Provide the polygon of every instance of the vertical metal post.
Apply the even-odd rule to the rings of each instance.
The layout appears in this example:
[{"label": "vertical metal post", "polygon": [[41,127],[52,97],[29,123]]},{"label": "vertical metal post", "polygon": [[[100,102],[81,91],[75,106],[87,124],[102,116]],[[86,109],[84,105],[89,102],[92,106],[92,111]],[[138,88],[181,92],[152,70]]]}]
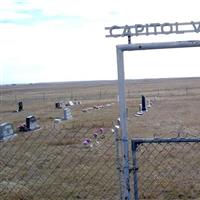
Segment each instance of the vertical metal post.
[{"label": "vertical metal post", "polygon": [[128,39],[128,44],[131,44],[131,36],[129,34]]},{"label": "vertical metal post", "polygon": [[123,195],[122,184],[121,169],[121,164],[120,155],[119,142],[121,142],[121,137],[119,135],[119,126],[115,126],[114,129],[115,144],[116,148],[116,167],[118,175],[120,186],[120,200],[123,200]]},{"label": "vertical metal post", "polygon": [[137,158],[137,153],[136,155],[137,151],[137,145],[133,140],[132,143],[132,151],[133,167],[133,173],[134,189],[134,200],[139,200],[138,189],[138,178],[137,173],[138,169]]},{"label": "vertical metal post", "polygon": [[123,164],[124,182],[125,186],[124,187],[124,200],[130,200],[130,188],[129,169],[129,155],[128,140],[128,136],[126,120],[127,119],[126,108],[125,88],[125,82],[124,67],[124,63],[123,52],[120,48],[116,47],[117,53],[117,58],[118,76],[118,82],[119,96],[119,100],[120,118],[120,125],[122,133],[123,154],[123,160],[124,166]]}]

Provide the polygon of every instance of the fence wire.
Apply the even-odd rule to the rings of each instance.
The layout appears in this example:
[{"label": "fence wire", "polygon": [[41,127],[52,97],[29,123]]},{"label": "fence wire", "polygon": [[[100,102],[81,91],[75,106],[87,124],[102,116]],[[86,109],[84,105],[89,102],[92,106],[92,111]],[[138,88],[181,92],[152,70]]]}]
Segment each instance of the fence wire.
[{"label": "fence wire", "polygon": [[[46,92],[47,91],[42,92],[38,92],[37,90],[33,92],[31,92],[25,95],[17,90],[14,95],[6,92],[8,91],[0,91],[0,104],[4,105],[16,103],[19,101],[23,101],[25,103],[41,102],[52,101],[61,101],[65,100],[66,101],[75,99],[84,100],[99,100],[116,99],[117,95],[118,95],[117,88],[116,86],[112,91],[107,91],[107,89],[102,90],[98,88],[97,88],[95,92],[90,93],[92,92],[89,91],[82,93],[79,90],[75,89],[69,91],[62,90],[64,91],[58,92],[56,89],[53,93],[52,91]],[[139,98],[142,94],[146,96],[152,97],[156,96],[161,97],[165,97],[192,96],[199,96],[200,94],[200,87],[194,87],[190,88],[186,87],[183,87],[179,88],[172,88],[144,89],[138,90],[132,89],[128,89],[127,94],[127,98]]]},{"label": "fence wire", "polygon": [[147,139],[145,142],[133,143],[134,173],[134,184],[135,199],[147,199],[151,200],[160,199],[168,200],[177,199],[199,199],[200,195],[200,142],[199,138],[189,139],[191,138],[183,139],[176,139],[168,140],[164,142],[153,139],[150,143]]},{"label": "fence wire", "polygon": [[71,127],[52,128],[50,131],[47,127],[35,132],[20,133],[12,140],[5,142],[0,142],[0,200],[47,200],[86,199],[90,200],[99,199],[119,199],[119,184],[116,169],[115,144],[113,133],[109,127],[105,128],[105,132],[99,138],[93,139],[90,145],[86,146],[82,143],[84,138],[91,137],[95,128],[94,125],[80,126],[74,126],[73,122]]}]

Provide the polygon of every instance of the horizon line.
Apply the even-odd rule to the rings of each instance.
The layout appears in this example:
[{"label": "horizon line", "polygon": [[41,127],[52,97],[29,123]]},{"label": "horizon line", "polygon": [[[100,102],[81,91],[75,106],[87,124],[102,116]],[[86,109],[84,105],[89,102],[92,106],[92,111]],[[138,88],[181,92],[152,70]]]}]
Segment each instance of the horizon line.
[{"label": "horizon line", "polygon": [[[32,82],[22,83],[24,82],[20,83],[10,83],[0,84],[0,86],[9,86],[24,85],[28,85],[45,84],[52,84],[56,83],[54,84],[70,83],[74,83],[89,82],[104,82],[111,81],[115,82],[113,81],[118,81],[118,79],[104,79],[106,80],[101,79],[99,80],[82,80],[66,81],[60,81],[44,82]],[[134,81],[143,80],[154,80],[158,79],[156,80],[165,79],[193,79],[200,78],[199,76],[190,76],[192,77],[187,76],[189,77],[159,77],[143,78],[126,79],[124,80],[127,81],[132,81],[136,80]]]}]

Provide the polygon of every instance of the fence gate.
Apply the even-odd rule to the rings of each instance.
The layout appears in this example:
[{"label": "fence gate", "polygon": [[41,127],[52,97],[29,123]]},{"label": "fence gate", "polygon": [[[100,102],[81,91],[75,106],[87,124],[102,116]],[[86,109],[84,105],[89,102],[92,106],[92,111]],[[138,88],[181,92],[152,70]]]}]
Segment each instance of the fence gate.
[{"label": "fence gate", "polygon": [[162,200],[195,199],[200,199],[200,138],[154,138],[152,139],[133,139],[132,142],[133,175],[134,199],[137,200],[142,200],[144,199],[153,200],[157,199]]}]

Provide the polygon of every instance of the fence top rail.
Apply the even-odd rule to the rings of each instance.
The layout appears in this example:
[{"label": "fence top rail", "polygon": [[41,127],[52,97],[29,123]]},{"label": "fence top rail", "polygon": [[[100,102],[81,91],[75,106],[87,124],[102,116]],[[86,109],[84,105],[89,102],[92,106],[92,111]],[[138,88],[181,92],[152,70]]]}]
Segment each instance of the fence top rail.
[{"label": "fence top rail", "polygon": [[118,50],[123,51],[128,51],[145,50],[161,49],[174,48],[179,48],[196,47],[200,47],[200,40],[188,40],[186,41],[179,41],[163,42],[145,43],[126,44],[121,44],[116,46]]},{"label": "fence top rail", "polygon": [[133,146],[134,145],[138,145],[146,143],[172,143],[193,142],[200,142],[200,137],[190,138],[182,138],[179,137],[175,138],[142,138],[132,139],[131,141]]}]

